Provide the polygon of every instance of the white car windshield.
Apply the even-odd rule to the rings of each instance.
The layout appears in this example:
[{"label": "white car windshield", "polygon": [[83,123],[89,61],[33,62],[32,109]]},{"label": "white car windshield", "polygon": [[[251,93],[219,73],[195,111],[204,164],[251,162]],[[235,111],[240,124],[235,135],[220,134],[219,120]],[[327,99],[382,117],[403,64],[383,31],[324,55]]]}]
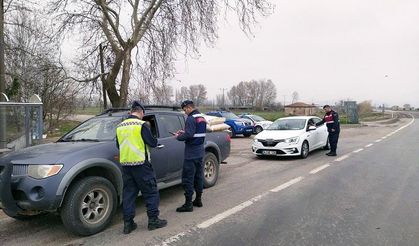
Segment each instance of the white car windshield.
[{"label": "white car windshield", "polygon": [[270,125],[267,129],[268,130],[301,130],[305,128],[306,120],[304,119],[278,119]]},{"label": "white car windshield", "polygon": [[256,115],[251,115],[253,116],[249,116],[252,120],[258,122],[263,121],[267,121],[265,119],[260,116]]}]

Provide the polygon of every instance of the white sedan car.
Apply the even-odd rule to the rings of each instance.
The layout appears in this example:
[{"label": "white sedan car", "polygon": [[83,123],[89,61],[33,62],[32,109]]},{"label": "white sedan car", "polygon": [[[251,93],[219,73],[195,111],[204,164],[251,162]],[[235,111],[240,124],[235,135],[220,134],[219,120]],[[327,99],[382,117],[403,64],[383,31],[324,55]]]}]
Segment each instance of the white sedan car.
[{"label": "white sedan car", "polygon": [[279,119],[275,121],[265,130],[255,136],[252,148],[253,153],[259,156],[301,156],[301,158],[306,158],[311,151],[320,148],[326,148],[328,145],[328,135],[327,128],[325,124],[316,127],[316,123],[321,122],[320,118],[313,116],[297,116],[293,117],[288,117]]}]

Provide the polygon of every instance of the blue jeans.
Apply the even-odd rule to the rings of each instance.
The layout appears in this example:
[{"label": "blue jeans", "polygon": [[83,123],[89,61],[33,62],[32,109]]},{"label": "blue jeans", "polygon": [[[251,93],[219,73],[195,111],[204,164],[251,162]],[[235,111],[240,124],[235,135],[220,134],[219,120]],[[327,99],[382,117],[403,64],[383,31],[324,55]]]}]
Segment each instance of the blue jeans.
[{"label": "blue jeans", "polygon": [[124,221],[128,221],[134,218],[135,216],[136,203],[135,202],[140,190],[145,202],[147,209],[147,214],[149,218],[157,218],[159,215],[159,210],[158,208],[160,199],[158,190],[157,185],[155,173],[150,163],[147,162],[142,165],[136,166],[122,166],[123,184],[123,215]]},{"label": "blue jeans", "polygon": [[186,159],[184,160],[182,176],[182,184],[185,191],[185,197],[191,200],[195,190],[196,193],[202,193],[203,191],[203,181],[204,177],[203,162],[203,158],[200,158],[196,159]]}]

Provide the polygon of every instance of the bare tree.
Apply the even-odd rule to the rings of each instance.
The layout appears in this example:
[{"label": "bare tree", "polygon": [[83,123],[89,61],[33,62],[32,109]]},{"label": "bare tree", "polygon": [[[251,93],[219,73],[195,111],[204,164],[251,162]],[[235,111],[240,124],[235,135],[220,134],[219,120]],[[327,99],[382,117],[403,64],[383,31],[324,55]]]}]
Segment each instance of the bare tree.
[{"label": "bare tree", "polygon": [[261,80],[258,82],[259,86],[259,92],[256,106],[258,110],[259,109],[262,109],[267,106],[272,106],[275,102],[277,94],[276,91],[276,87],[274,83],[270,80]]},{"label": "bare tree", "polygon": [[199,85],[191,85],[188,92],[189,98],[190,99],[194,102],[196,106],[199,106],[207,100],[207,91],[205,86],[201,84],[197,84]]},{"label": "bare tree", "polygon": [[172,99],[173,97],[173,87],[164,83],[160,86],[155,88],[153,92],[155,100],[156,103],[162,105],[169,105],[173,103]]},{"label": "bare tree", "polygon": [[[174,69],[173,63],[179,48],[186,54],[196,54],[202,42],[209,44],[213,43],[217,37],[217,27],[218,17],[225,11],[235,11],[238,15],[240,24],[243,30],[248,33],[259,15],[265,15],[269,13],[272,7],[266,0],[233,0],[229,1],[217,0],[176,0],[172,1],[156,0],[115,0],[111,1],[101,0],[81,0],[77,1],[65,0],[50,0],[49,13],[61,22],[58,33],[67,34],[69,30],[82,34],[84,38],[83,47],[98,47],[100,43],[105,43],[109,48],[106,59],[110,61],[109,66],[104,75],[106,91],[113,106],[121,106],[126,105],[128,96],[129,82],[134,68],[141,74],[141,80],[150,85],[164,82],[173,75]],[[99,78],[102,72],[98,71],[96,75],[92,74],[92,80]]]},{"label": "bare tree", "polygon": [[187,87],[185,86],[183,86],[179,89],[181,90],[176,90],[175,100],[177,104],[178,103],[179,103],[185,100],[190,98],[189,96],[189,92]]},{"label": "bare tree", "polygon": [[27,8],[23,6],[20,7],[16,5],[14,8],[14,14],[7,18],[8,26],[6,33],[6,42],[7,46],[6,53],[6,70],[7,78],[12,98],[17,101],[28,101],[33,94],[39,94],[44,104],[44,113],[43,117],[47,120],[51,127],[57,124],[58,120],[63,118],[72,112],[76,96],[81,86],[68,79],[65,71],[62,65],[59,61],[59,53],[55,52],[59,50],[60,44],[57,40],[52,40],[49,34],[51,33],[46,24],[36,12],[28,12]]}]

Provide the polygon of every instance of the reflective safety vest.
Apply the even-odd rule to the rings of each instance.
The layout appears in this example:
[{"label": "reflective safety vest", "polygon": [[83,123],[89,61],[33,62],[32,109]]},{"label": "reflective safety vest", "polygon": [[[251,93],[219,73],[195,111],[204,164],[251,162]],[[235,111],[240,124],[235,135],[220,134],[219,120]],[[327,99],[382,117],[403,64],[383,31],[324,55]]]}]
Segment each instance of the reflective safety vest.
[{"label": "reflective safety vest", "polygon": [[116,132],[119,145],[120,155],[120,165],[140,165],[144,163],[147,156],[150,162],[150,154],[142,138],[141,133],[142,126],[145,122],[138,119],[130,118],[124,121],[118,125]]}]

